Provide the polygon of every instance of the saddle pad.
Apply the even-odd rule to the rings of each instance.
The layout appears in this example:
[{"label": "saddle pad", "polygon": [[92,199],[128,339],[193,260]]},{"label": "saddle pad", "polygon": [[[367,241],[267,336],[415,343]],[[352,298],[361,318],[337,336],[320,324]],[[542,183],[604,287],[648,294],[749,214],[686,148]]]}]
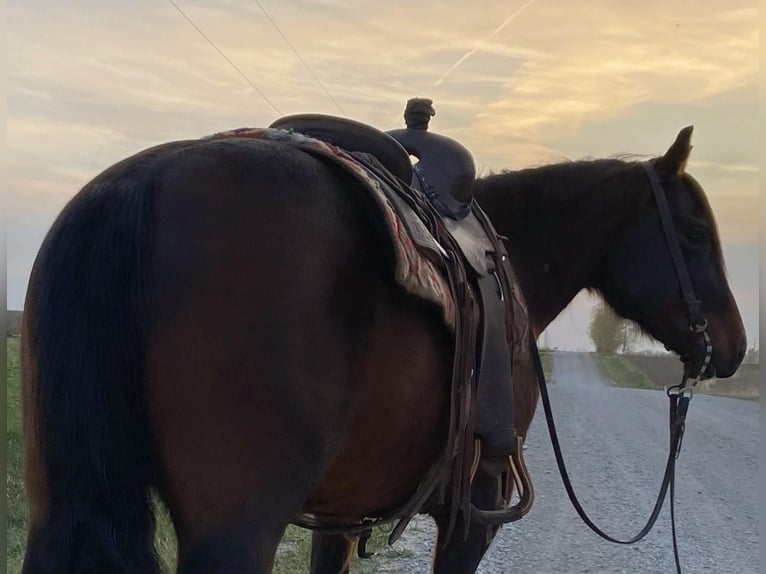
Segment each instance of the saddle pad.
[{"label": "saddle pad", "polygon": [[454,332],[456,321],[455,303],[451,296],[449,286],[437,264],[441,249],[423,224],[403,201],[389,200],[394,193],[386,194],[383,189],[387,184],[375,177],[348,152],[331,144],[288,130],[265,128],[240,128],[207,136],[202,139],[215,140],[233,138],[243,138],[267,140],[291,144],[311,155],[317,156],[334,163],[355,177],[372,196],[386,223],[395,254],[395,279],[400,286],[413,295],[435,304],[440,308],[447,327]]}]

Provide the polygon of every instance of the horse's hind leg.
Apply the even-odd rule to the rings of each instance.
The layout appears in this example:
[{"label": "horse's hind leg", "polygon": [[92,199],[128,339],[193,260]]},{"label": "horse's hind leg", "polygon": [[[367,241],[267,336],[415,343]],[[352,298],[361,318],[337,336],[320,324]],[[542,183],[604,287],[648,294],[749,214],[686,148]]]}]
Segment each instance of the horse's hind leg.
[{"label": "horse's hind leg", "polygon": [[[299,514],[307,496],[336,452],[346,415],[345,395],[350,385],[350,366],[343,361],[343,349],[329,349],[325,359],[316,358],[315,370],[308,368],[312,360],[294,354],[297,349],[304,349],[302,331],[270,321],[266,308],[251,311],[259,315],[264,337],[240,340],[240,321],[251,324],[250,310],[234,314],[223,312],[214,302],[194,314],[185,314],[165,323],[155,339],[150,354],[150,397],[153,427],[162,463],[162,490],[178,533],[180,574],[260,574],[270,572],[277,547],[286,526]],[[230,317],[226,333],[213,333],[220,316]],[[332,337],[326,334],[319,347],[326,347]]]},{"label": "horse's hind leg", "polygon": [[253,524],[239,524],[233,523],[216,527],[198,535],[195,540],[183,543],[183,550],[179,557],[178,574],[259,574],[271,572],[275,552],[281,533],[263,531]]},{"label": "horse's hind leg", "polygon": [[356,541],[340,534],[329,534],[313,533],[312,538],[311,565],[310,574],[350,574],[350,565],[356,545]]},{"label": "horse's hind leg", "polygon": [[[301,360],[290,355],[298,343],[273,345],[255,341],[251,350],[240,348],[236,338],[221,332],[213,336],[207,310],[175,319],[154,342],[150,357],[151,372],[150,391],[152,422],[162,463],[162,493],[169,507],[177,531],[179,548],[179,574],[260,574],[270,572],[277,547],[286,526],[298,515],[309,493],[334,454],[344,419],[343,389],[347,390],[350,377],[341,367],[323,369],[321,363],[316,373],[302,372]],[[277,339],[291,335],[276,328],[269,334]],[[237,331],[239,320],[233,317],[227,327]],[[218,315],[215,304],[211,315]],[[330,353],[337,360],[339,353]]]}]

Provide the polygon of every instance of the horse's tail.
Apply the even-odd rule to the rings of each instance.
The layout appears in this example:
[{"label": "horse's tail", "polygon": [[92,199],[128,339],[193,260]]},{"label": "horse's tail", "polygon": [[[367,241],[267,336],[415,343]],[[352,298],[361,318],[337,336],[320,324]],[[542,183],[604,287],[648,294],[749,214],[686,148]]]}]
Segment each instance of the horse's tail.
[{"label": "horse's tail", "polygon": [[30,529],[23,573],[28,574],[70,573],[87,574],[153,574],[159,571],[153,543],[154,523],[150,494],[155,468],[144,398],[145,343],[150,321],[150,275],[154,189],[139,161],[121,163],[92,181],[69,203],[47,235],[34,266],[27,295],[22,359],[25,477],[30,514]]}]

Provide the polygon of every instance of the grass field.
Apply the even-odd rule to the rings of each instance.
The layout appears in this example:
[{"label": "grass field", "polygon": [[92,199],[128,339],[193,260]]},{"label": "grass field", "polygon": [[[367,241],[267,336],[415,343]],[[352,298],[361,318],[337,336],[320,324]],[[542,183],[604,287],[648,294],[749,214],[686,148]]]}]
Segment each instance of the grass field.
[{"label": "grass field", "polygon": [[646,377],[642,371],[629,361],[619,355],[615,355],[593,354],[594,360],[601,373],[607,381],[616,386],[649,389],[660,389],[652,381]]},{"label": "grass field", "polygon": [[547,380],[549,379],[552,372],[553,363],[553,359],[552,355],[550,351],[545,351],[541,350],[539,351],[541,362],[543,367],[543,371]]},{"label": "grass field", "polygon": [[[20,574],[26,536],[26,522],[21,465],[19,382],[19,337],[7,337],[7,405],[8,427],[7,434],[8,456],[7,495],[8,499],[7,550],[6,565],[8,574]],[[289,526],[278,551],[274,574],[289,574],[308,571],[310,552],[310,532],[293,526]],[[176,549],[174,532],[166,511],[157,503],[158,525],[156,539],[156,546],[167,573],[175,572],[175,557]],[[379,565],[392,557],[406,556],[407,552],[397,547],[384,546],[388,534],[379,528],[368,544],[368,550],[379,551],[379,555],[369,560],[356,560],[354,572],[364,574],[380,571]]]},{"label": "grass field", "polygon": [[[761,382],[759,364],[746,363],[741,365],[736,373],[732,377],[724,379],[711,379],[700,382],[696,390],[702,393],[751,400],[759,400]],[[669,386],[679,383],[683,368],[677,357],[669,356],[654,356],[628,355],[623,359],[644,373],[648,379],[658,386]]]},{"label": "grass field", "polygon": [[7,493],[8,512],[7,535],[7,574],[18,574],[21,569],[26,531],[25,509],[21,473],[20,415],[19,392],[19,366],[18,362],[19,338],[8,338],[7,339],[7,435],[8,460]]},{"label": "grass field", "polygon": [[[613,355],[604,355],[594,354],[593,357],[601,372],[610,383],[616,386],[652,389],[661,389],[679,383],[683,372],[683,366],[675,356]],[[726,379],[713,379],[702,381],[696,386],[696,391],[701,393],[750,400],[759,400],[759,364],[742,364],[733,377]]]}]

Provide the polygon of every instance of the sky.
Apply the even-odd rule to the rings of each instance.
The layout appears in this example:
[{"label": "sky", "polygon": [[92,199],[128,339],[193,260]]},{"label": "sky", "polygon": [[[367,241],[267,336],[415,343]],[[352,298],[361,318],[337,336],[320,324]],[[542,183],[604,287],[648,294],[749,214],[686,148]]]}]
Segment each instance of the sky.
[{"label": "sky", "polygon": [[[282,114],[313,113],[341,115],[385,129],[403,127],[402,111],[408,97],[433,97],[437,112],[430,129],[460,140],[472,151],[479,173],[541,165],[562,160],[633,154],[648,157],[664,153],[682,127],[694,124],[693,151],[687,169],[705,188],[719,226],[731,286],[741,310],[751,346],[758,341],[758,2],[751,0],[503,0],[388,2],[365,0],[162,0],[98,1],[8,0],[7,9],[7,293],[9,309],[22,309],[30,269],[42,239],[63,205],[86,183],[106,167],[149,146],[245,126],[266,126]],[[581,293],[548,329],[543,339],[550,347],[592,349],[587,331],[593,299]],[[182,10],[220,52],[181,14]]]}]

